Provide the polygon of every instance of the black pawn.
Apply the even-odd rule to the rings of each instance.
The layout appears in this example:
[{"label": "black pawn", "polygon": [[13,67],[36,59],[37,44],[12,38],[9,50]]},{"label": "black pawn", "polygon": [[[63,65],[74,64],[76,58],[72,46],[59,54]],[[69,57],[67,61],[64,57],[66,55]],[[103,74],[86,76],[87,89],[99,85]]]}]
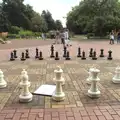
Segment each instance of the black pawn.
[{"label": "black pawn", "polygon": [[28,49],[27,48],[25,55],[26,60],[27,59],[30,58]]},{"label": "black pawn", "polygon": [[108,52],[108,58],[106,59],[110,60],[114,59],[112,57],[112,51],[110,49]]},{"label": "black pawn", "polygon": [[93,55],[93,48],[91,48],[89,53],[89,57],[92,57]]},{"label": "black pawn", "polygon": [[85,53],[83,50],[81,60],[86,60]]},{"label": "black pawn", "polygon": [[66,56],[66,60],[70,60],[71,59],[69,53],[69,51],[67,51]]},{"label": "black pawn", "polygon": [[12,53],[11,51],[10,57],[10,61],[14,61],[15,60],[14,55],[13,51]]},{"label": "black pawn", "polygon": [[95,52],[94,50],[92,60],[97,60],[96,54],[96,50]]},{"label": "black pawn", "polygon": [[26,59],[25,60],[25,56],[24,52],[22,52],[21,57],[21,61],[25,61]]},{"label": "black pawn", "polygon": [[59,60],[60,59],[57,51],[55,55],[55,60]]},{"label": "black pawn", "polygon": [[14,58],[17,58],[17,50],[13,50]]},{"label": "black pawn", "polygon": [[100,49],[100,57],[104,57],[104,49]]},{"label": "black pawn", "polygon": [[54,54],[54,47],[55,46],[51,45],[51,53],[50,57],[52,58],[55,57]]},{"label": "black pawn", "polygon": [[67,52],[67,48],[68,47],[64,46],[64,52],[63,57],[66,57]]},{"label": "black pawn", "polygon": [[78,50],[78,54],[77,57],[81,57],[81,48],[79,46]]},{"label": "black pawn", "polygon": [[42,52],[40,50],[39,55],[39,60],[43,60]]},{"label": "black pawn", "polygon": [[35,57],[36,59],[39,58],[39,51],[37,47],[36,50],[36,56]]}]

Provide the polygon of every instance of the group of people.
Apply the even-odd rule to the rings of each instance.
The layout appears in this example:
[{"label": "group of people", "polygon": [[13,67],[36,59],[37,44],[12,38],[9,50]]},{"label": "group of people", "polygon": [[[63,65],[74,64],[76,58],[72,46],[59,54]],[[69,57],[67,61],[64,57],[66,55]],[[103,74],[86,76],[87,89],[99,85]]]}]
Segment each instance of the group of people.
[{"label": "group of people", "polygon": [[110,42],[109,42],[111,45],[115,43],[115,38],[118,44],[119,42],[120,44],[120,29],[118,32],[114,32],[114,31],[113,29],[110,33]]}]

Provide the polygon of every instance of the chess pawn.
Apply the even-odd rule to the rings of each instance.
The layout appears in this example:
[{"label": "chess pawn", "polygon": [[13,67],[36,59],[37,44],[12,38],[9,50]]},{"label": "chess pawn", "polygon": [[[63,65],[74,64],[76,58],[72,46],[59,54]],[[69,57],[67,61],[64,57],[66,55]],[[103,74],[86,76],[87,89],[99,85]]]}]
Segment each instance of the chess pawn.
[{"label": "chess pawn", "polygon": [[30,58],[28,49],[26,49],[25,57],[26,59]]},{"label": "chess pawn", "polygon": [[15,60],[14,55],[13,51],[12,53],[11,51],[10,57],[10,61],[14,61]]},{"label": "chess pawn", "polygon": [[25,61],[26,60],[24,52],[22,52],[21,57],[21,61]]},{"label": "chess pawn", "polygon": [[101,49],[100,52],[100,57],[104,57],[104,49]]},{"label": "chess pawn", "polygon": [[108,52],[108,58],[106,59],[110,60],[114,59],[112,57],[112,51],[110,49]]},{"label": "chess pawn", "polygon": [[58,66],[57,68],[58,69],[53,72],[56,74],[56,78],[55,76],[54,80],[56,83],[56,89],[52,96],[53,100],[58,101],[63,101],[65,98],[65,93],[63,92],[62,85],[64,82],[64,77],[63,79],[62,74],[63,70]]},{"label": "chess pawn", "polygon": [[40,50],[39,55],[39,60],[43,60],[42,52]]},{"label": "chess pawn", "polygon": [[78,54],[77,57],[81,57],[81,48],[79,46],[78,50]]},{"label": "chess pawn", "polygon": [[98,73],[101,71],[95,68],[90,70],[91,74],[91,87],[88,91],[88,96],[92,98],[98,98],[100,95],[100,91],[99,91],[97,86],[97,82],[101,80],[98,78]]},{"label": "chess pawn", "polygon": [[54,47],[55,46],[51,45],[51,53],[50,57],[52,58],[55,57],[54,54]]},{"label": "chess pawn", "polygon": [[39,58],[39,51],[37,47],[36,49],[36,54],[35,59]]},{"label": "chess pawn", "polygon": [[93,55],[93,48],[91,48],[89,53],[89,57],[92,57]]},{"label": "chess pawn", "polygon": [[59,60],[60,59],[57,51],[55,55],[55,60]]},{"label": "chess pawn", "polygon": [[93,52],[92,60],[97,60],[96,53],[96,51]]},{"label": "chess pawn", "polygon": [[64,52],[63,57],[66,57],[67,52],[67,48],[68,47],[64,46]]},{"label": "chess pawn", "polygon": [[17,58],[17,50],[15,50],[13,51],[14,57],[15,58]]},{"label": "chess pawn", "polygon": [[19,96],[19,101],[22,102],[28,102],[32,101],[33,95],[29,92],[30,82],[28,81],[28,77],[27,73],[23,68],[23,71],[21,73],[21,78],[20,87],[22,87],[22,91],[23,90]]},{"label": "chess pawn", "polygon": [[83,50],[81,60],[86,60],[85,53]]},{"label": "chess pawn", "polygon": [[69,51],[67,51],[66,56],[66,60],[70,60],[71,59],[69,53]]},{"label": "chess pawn", "polygon": [[114,84],[115,83],[120,83],[120,67],[119,66],[116,68],[115,75],[112,80]]},{"label": "chess pawn", "polygon": [[2,71],[1,70],[0,68],[0,88],[5,88],[7,85],[7,83],[4,79],[4,75]]}]

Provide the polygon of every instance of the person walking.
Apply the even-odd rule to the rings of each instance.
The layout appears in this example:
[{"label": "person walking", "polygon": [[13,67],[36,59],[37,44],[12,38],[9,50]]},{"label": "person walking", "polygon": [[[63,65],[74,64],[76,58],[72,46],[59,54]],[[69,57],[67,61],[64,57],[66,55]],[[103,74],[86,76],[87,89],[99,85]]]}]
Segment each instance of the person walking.
[{"label": "person walking", "polygon": [[120,31],[119,29],[117,36],[117,43],[120,43]]},{"label": "person walking", "polygon": [[63,29],[61,32],[60,38],[61,36],[61,45],[62,43],[64,47],[65,45],[65,34]]},{"label": "person walking", "polygon": [[112,32],[114,31],[110,32],[110,43],[111,45],[114,44],[114,32]]},{"label": "person walking", "polygon": [[58,30],[56,31],[55,40],[55,44],[59,44],[59,37],[60,35]]}]

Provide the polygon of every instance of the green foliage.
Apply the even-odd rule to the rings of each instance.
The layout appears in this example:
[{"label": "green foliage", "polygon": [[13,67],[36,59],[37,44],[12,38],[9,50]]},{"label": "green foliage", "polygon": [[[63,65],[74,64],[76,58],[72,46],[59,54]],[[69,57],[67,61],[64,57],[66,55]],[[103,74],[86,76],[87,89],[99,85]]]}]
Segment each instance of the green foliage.
[{"label": "green foliage", "polygon": [[19,32],[19,34],[22,38],[26,38],[31,37],[33,36],[33,32],[31,31],[25,30],[23,30]]},{"label": "green foliage", "polygon": [[14,34],[18,34],[19,32],[23,30],[24,29],[16,26],[11,26],[10,31],[10,33]]},{"label": "green foliage", "polygon": [[88,33],[87,36],[88,40],[91,36],[92,37],[96,35],[93,33]]}]

